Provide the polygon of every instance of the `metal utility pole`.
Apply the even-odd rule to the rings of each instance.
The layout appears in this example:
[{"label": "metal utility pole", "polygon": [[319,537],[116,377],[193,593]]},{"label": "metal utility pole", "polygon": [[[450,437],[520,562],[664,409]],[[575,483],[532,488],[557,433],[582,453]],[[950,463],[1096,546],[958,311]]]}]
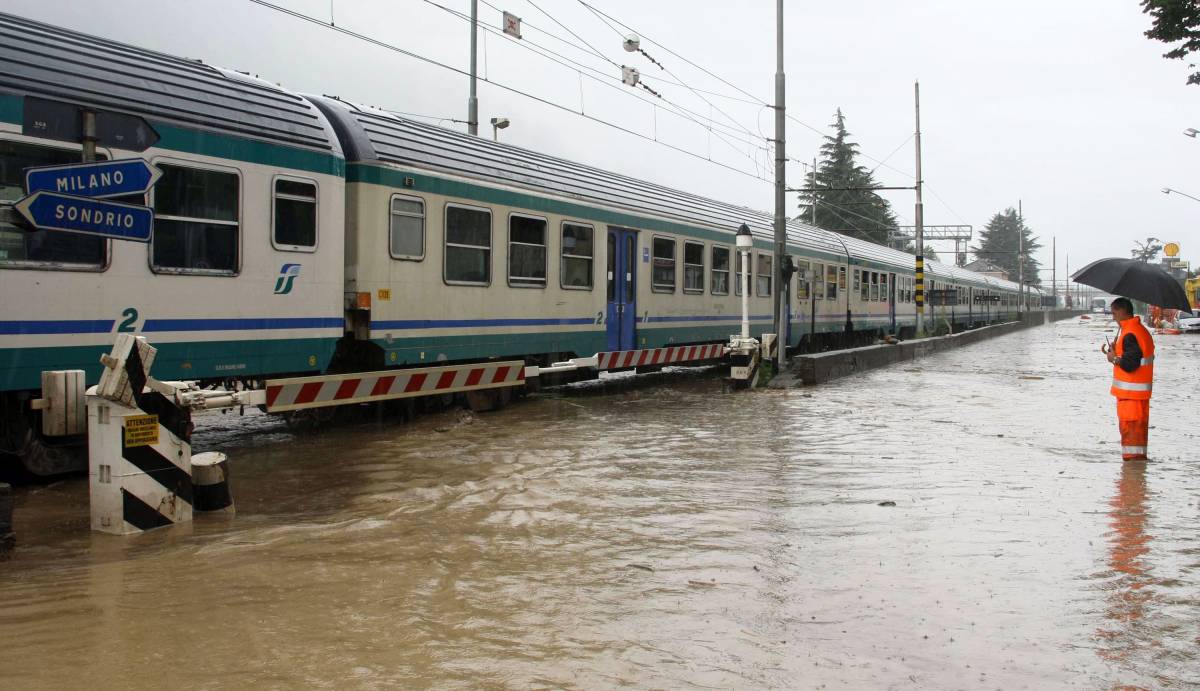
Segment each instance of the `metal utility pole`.
[{"label": "metal utility pole", "polygon": [[914,83],[915,111],[915,120],[916,124],[915,137],[916,164],[915,169],[915,191],[916,195],[915,208],[915,276],[916,332],[919,337],[924,331],[924,260],[923,253],[924,237],[921,158],[921,143],[919,93],[919,81]]},{"label": "metal utility pole", "polygon": [[477,136],[478,132],[477,68],[477,22],[478,0],[472,0],[470,18],[471,22],[470,33],[470,77],[468,111],[468,133]]},{"label": "metal utility pole", "polygon": [[1052,287],[1053,309],[1057,310],[1058,308],[1057,294],[1056,265],[1056,236],[1052,236]]},{"label": "metal utility pole", "polygon": [[1023,237],[1024,233],[1023,216],[1023,208],[1022,201],[1018,200],[1018,207],[1019,226],[1018,231],[1018,294],[1019,298],[1018,309],[1018,313],[1023,312],[1024,294],[1024,279],[1023,275],[1024,261],[1024,256]]},{"label": "metal utility pole", "polygon": [[777,339],[778,365],[781,370],[786,362],[786,346],[787,304],[783,299],[783,258],[786,253],[786,207],[785,194],[786,190],[785,169],[786,156],[785,149],[785,98],[783,0],[777,0],[777,69],[775,77],[775,205],[774,233],[775,246],[773,270],[776,277],[774,294],[774,330]]}]

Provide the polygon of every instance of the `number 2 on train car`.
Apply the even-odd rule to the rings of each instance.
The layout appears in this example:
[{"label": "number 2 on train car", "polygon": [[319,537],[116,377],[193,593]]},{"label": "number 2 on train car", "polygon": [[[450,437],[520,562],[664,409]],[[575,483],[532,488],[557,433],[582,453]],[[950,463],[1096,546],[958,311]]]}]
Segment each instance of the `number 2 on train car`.
[{"label": "number 2 on train car", "polygon": [[635,348],[637,245],[637,231],[613,228],[608,229],[607,254],[607,343],[609,351],[630,350]]}]

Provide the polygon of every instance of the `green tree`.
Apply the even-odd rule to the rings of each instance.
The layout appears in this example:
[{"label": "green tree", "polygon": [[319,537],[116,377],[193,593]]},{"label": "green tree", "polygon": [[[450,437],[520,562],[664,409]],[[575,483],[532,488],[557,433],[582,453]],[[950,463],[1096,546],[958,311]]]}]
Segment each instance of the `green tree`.
[{"label": "green tree", "polygon": [[1132,258],[1145,263],[1154,261],[1159,253],[1164,247],[1163,243],[1157,238],[1149,237],[1144,242],[1135,240],[1135,245],[1131,253]]},{"label": "green tree", "polygon": [[826,137],[822,145],[817,169],[806,176],[806,187],[827,189],[808,192],[800,197],[800,220],[814,224],[813,203],[816,205],[815,226],[887,246],[891,234],[897,226],[896,218],[888,201],[869,189],[879,186],[871,171],[857,162],[858,145],[852,141],[846,128],[844,114],[838,109],[832,126],[833,134]]},{"label": "green tree", "polygon": [[[1152,27],[1144,33],[1149,39],[1175,45],[1162,56],[1169,59],[1183,59],[1200,50],[1200,3],[1195,0],[1142,0],[1141,4],[1143,12],[1152,18]],[[1190,73],[1187,84],[1200,84],[1200,71]]]},{"label": "green tree", "polygon": [[1019,276],[1019,252],[1021,244],[1020,239],[1024,238],[1023,248],[1025,257],[1023,275],[1026,282],[1035,286],[1040,285],[1039,273],[1040,265],[1033,255],[1041,247],[1031,230],[1014,208],[1010,207],[994,215],[980,234],[980,245],[972,250],[978,256],[1005,270],[1013,281]]}]

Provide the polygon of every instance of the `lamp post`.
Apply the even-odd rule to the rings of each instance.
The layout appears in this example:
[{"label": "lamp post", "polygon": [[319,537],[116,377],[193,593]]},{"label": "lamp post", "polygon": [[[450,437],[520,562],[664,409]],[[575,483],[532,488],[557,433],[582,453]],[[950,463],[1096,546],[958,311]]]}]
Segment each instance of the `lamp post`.
[{"label": "lamp post", "polygon": [[490,122],[493,128],[493,140],[498,142],[498,130],[506,128],[511,124],[509,119],[505,117],[495,117],[490,119]]},{"label": "lamp post", "polygon": [[1163,194],[1168,195],[1174,193],[1193,200],[1199,202],[1200,202],[1200,198],[1179,191],[1169,187],[1165,187],[1161,190]]}]

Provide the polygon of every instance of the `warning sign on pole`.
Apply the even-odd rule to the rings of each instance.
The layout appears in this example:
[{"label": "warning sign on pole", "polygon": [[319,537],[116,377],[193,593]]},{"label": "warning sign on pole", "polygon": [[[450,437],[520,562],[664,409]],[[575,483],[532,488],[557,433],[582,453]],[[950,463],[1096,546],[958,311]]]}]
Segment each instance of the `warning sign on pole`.
[{"label": "warning sign on pole", "polygon": [[140,416],[130,416],[125,419],[124,434],[125,447],[147,446],[159,443],[158,420],[158,415],[142,415]]}]

